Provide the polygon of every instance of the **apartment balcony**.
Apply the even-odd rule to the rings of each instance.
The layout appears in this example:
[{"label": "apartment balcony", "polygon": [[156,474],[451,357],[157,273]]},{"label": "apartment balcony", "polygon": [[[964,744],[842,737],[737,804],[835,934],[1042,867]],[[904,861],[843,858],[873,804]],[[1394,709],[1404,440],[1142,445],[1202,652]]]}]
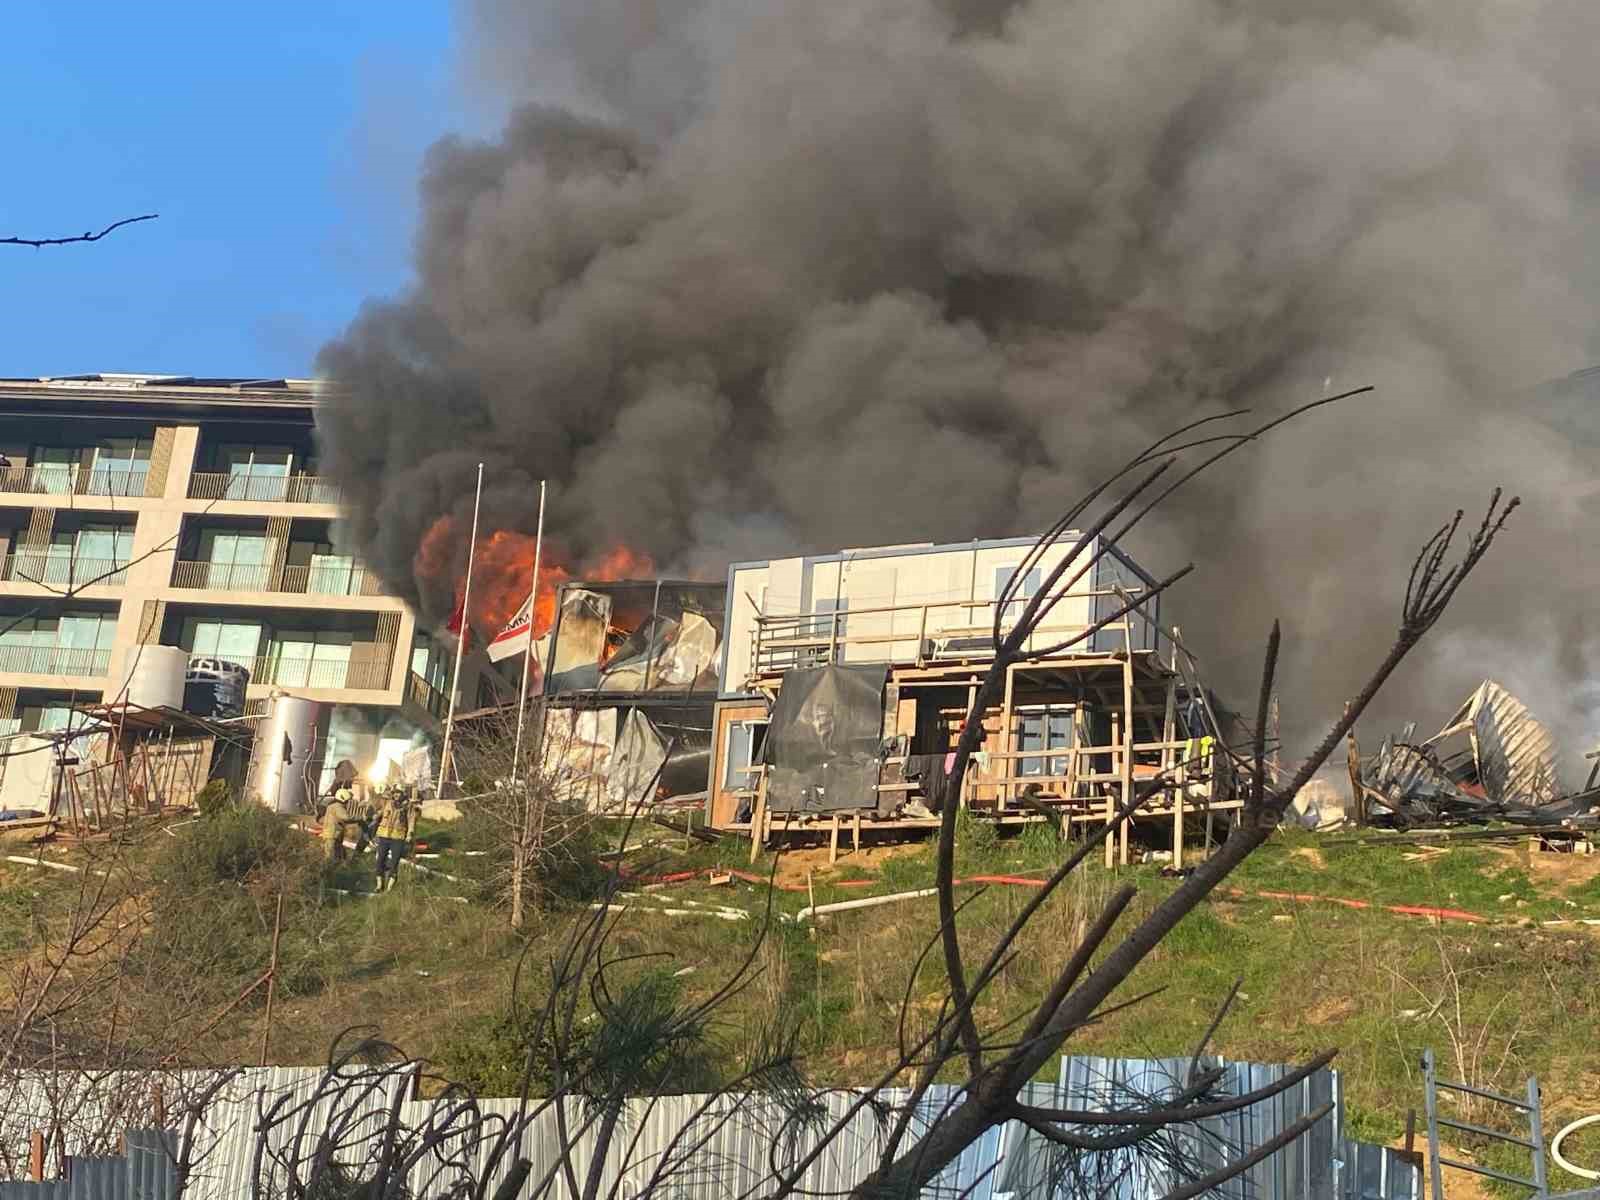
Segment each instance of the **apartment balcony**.
[{"label": "apartment balcony", "polygon": [[357,662],[268,655],[240,661],[250,672],[250,687],[265,686],[295,689],[349,690],[387,691],[391,663],[387,659]]},{"label": "apartment balcony", "polygon": [[44,463],[40,464],[0,468],[0,494],[104,496],[109,497],[142,497],[148,495],[149,463],[141,463],[128,467],[110,467]]},{"label": "apartment balcony", "polygon": [[406,699],[439,720],[444,720],[447,714],[448,696],[414,671],[409,671],[406,686]]},{"label": "apartment balcony", "polygon": [[342,501],[342,491],[336,483],[321,476],[307,474],[195,473],[190,478],[189,498],[200,500],[298,504],[337,505]]},{"label": "apartment balcony", "polygon": [[180,561],[175,564],[172,585],[177,588],[213,589],[231,591],[331,596],[387,596],[377,575],[360,566],[307,565],[275,567],[268,564],[233,564],[198,561]]},{"label": "apartment balcony", "polygon": [[19,674],[90,678],[104,677],[109,669],[111,650],[51,645],[15,646],[0,646],[0,674]]},{"label": "apartment balcony", "polygon": [[0,582],[21,582],[38,584],[57,589],[75,588],[80,589],[90,586],[120,586],[126,584],[127,562],[111,559],[89,558],[75,558],[65,555],[23,552],[0,557]]}]

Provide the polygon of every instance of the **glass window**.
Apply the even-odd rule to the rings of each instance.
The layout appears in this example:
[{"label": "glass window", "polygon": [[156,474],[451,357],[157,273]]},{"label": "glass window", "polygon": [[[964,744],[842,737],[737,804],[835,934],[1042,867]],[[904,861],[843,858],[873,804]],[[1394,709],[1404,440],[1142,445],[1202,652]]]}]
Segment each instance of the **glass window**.
[{"label": "glass window", "polygon": [[104,440],[93,449],[90,474],[87,489],[90,494],[127,496],[144,494],[153,443],[151,439],[119,438]]},{"label": "glass window", "polygon": [[50,494],[70,494],[73,490],[73,484],[82,453],[78,449],[66,447],[37,447],[32,455],[34,490]]},{"label": "glass window", "polygon": [[[1025,607],[1025,602],[1035,596],[1039,590],[1042,580],[1041,567],[1032,567],[1020,582],[1012,602],[1006,605],[1004,620],[1013,621],[1020,617]],[[993,598],[997,601],[1004,595],[1007,587],[1020,564],[996,568]]]},{"label": "glass window", "polygon": [[211,587],[260,589],[266,586],[266,567],[269,559],[267,538],[263,533],[251,530],[241,531],[210,530],[202,533],[200,547],[201,560],[209,565],[206,570],[206,584]]},{"label": "glass window", "polygon": [[347,632],[319,632],[281,631],[274,634],[268,653],[272,681],[287,686],[335,688],[345,686],[354,636]]},{"label": "glass window", "polygon": [[133,529],[127,526],[95,525],[81,528],[75,536],[74,552],[77,558],[122,563],[128,562],[132,551]]},{"label": "glass window", "polygon": [[815,600],[813,610],[816,615],[814,636],[832,637],[831,629],[837,628],[837,637],[845,637],[849,617],[841,615],[834,619],[834,614],[846,614],[849,610],[849,599],[842,597],[828,597]]},{"label": "glass window", "polygon": [[55,618],[26,617],[14,622],[7,622],[7,626],[0,631],[0,646],[17,648],[54,644],[57,622]]},{"label": "glass window", "polygon": [[192,655],[198,657],[213,657],[236,663],[253,670],[259,651],[261,636],[260,623],[191,617],[186,619],[181,642],[188,647]]},{"label": "glass window", "polygon": [[39,732],[49,732],[67,729],[72,719],[72,710],[64,705],[49,705],[41,707],[38,711],[38,723],[34,728]]},{"label": "glass window", "polygon": [[[1073,743],[1072,709],[1065,706],[1053,706],[1019,713],[1016,734],[1018,751],[1044,751],[1069,748]],[[1067,772],[1067,760],[1064,755],[1047,757],[1042,755],[1018,760],[1017,774],[1023,776],[1064,776]]]},{"label": "glass window", "polygon": [[755,777],[747,771],[760,753],[768,726],[766,721],[734,721],[728,727],[722,790],[733,791],[749,791],[756,786]]},{"label": "glass window", "polygon": [[78,649],[106,650],[111,647],[115,634],[116,618],[113,614],[95,613],[63,613],[59,620],[57,645]]},{"label": "glass window", "polygon": [[282,446],[226,445],[219,449],[221,472],[230,476],[226,495],[228,499],[279,500],[285,499],[294,456],[291,448]]},{"label": "glass window", "polygon": [[353,594],[355,563],[353,556],[335,553],[330,543],[318,543],[311,547],[307,589],[310,593],[329,594]]}]

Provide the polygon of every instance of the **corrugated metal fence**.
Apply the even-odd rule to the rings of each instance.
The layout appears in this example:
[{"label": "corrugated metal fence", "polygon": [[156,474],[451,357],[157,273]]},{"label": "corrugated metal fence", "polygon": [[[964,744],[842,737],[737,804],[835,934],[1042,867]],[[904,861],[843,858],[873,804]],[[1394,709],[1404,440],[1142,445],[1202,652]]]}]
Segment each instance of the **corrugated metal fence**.
[{"label": "corrugated metal fence", "polygon": [[[1145,1144],[1125,1152],[1076,1157],[1015,1122],[988,1131],[924,1192],[929,1197],[971,1196],[973,1200],[1079,1200],[1155,1200],[1182,1181],[1170,1166],[1180,1156],[1195,1176],[1237,1159],[1329,1100],[1335,1109],[1304,1136],[1220,1189],[1225,1200],[1421,1200],[1421,1173],[1392,1150],[1351,1141],[1343,1135],[1343,1100],[1338,1073],[1323,1069],[1278,1096],[1239,1112],[1173,1128],[1162,1145]],[[607,1187],[620,1182],[619,1195],[640,1194],[664,1160],[677,1158],[670,1194],[694,1200],[737,1196],[769,1179],[774,1168],[792,1167],[816,1147],[821,1129],[845,1117],[859,1093],[836,1091],[817,1096],[817,1120],[796,1126],[779,1103],[750,1097],[675,1096],[633,1101],[601,1171]],[[304,1160],[337,1102],[318,1069],[244,1070],[217,1094],[194,1138],[196,1167],[184,1194],[197,1200],[235,1200],[251,1195],[257,1127],[274,1105],[307,1107],[288,1128],[275,1129],[271,1149],[284,1160]],[[469,1121],[448,1122],[441,1102],[410,1100],[414,1073],[398,1069],[374,1078],[361,1096],[337,1100],[348,1120],[340,1157],[358,1167],[390,1111],[410,1130],[432,1122],[465,1132],[409,1175],[413,1195],[437,1195],[462,1174],[486,1171],[494,1131],[518,1124],[516,1100],[478,1101]],[[174,1200],[178,1184],[171,1157],[177,1134],[127,1133],[125,1155],[86,1157],[67,1139],[67,1178],[43,1183],[0,1183],[0,1200]],[[1025,1099],[1036,1104],[1113,1112],[1174,1095],[1187,1079],[1188,1059],[1148,1060],[1064,1057],[1058,1085],[1033,1085]],[[886,1091],[853,1118],[843,1136],[833,1139],[805,1172],[804,1187],[813,1194],[845,1194],[880,1152],[890,1127],[887,1112],[910,1099],[906,1092]],[[553,1111],[522,1127],[502,1164],[524,1156],[534,1164],[530,1182],[550,1175],[555,1185],[544,1195],[566,1198],[557,1174],[560,1140]],[[1223,1093],[1240,1095],[1282,1078],[1288,1068],[1207,1059],[1202,1066],[1224,1066]],[[912,1133],[918,1137],[960,1098],[958,1088],[932,1088],[914,1115]],[[572,1115],[570,1160],[581,1180],[599,1147],[581,1114]],[[686,1129],[705,1141],[683,1156]],[[43,1078],[36,1082],[35,1100],[47,1089]],[[79,1125],[94,1124],[80,1106]]]}]

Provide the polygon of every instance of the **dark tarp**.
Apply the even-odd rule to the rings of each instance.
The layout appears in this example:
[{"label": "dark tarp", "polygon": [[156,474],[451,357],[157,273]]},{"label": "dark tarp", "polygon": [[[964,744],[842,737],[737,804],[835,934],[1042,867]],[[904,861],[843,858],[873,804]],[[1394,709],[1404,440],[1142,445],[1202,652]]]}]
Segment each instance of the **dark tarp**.
[{"label": "dark tarp", "polygon": [[767,785],[767,804],[770,811],[787,812],[875,808],[883,711],[883,692],[888,672],[884,665],[799,668],[787,671],[773,707],[761,760],[771,768]]}]

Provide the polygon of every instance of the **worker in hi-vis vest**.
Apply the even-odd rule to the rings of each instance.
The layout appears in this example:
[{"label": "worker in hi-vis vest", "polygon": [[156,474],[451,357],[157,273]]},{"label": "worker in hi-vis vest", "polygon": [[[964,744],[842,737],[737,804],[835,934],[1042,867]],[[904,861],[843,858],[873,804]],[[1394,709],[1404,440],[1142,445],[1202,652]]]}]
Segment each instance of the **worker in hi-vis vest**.
[{"label": "worker in hi-vis vest", "polygon": [[413,834],[417,815],[417,806],[413,789],[395,786],[387,789],[380,797],[377,828],[377,881],[379,891],[391,889],[397,873],[399,862],[408,848]]}]

